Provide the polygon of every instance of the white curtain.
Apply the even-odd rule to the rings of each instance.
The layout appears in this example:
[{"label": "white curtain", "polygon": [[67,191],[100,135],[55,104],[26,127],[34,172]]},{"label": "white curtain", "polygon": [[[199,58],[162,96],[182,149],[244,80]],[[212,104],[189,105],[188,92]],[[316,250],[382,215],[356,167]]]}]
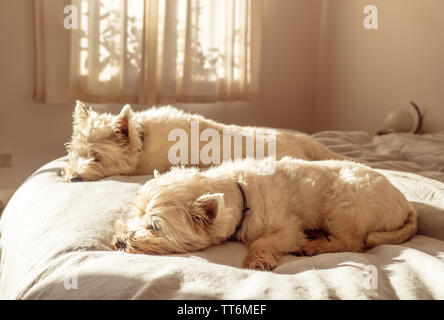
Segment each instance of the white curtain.
[{"label": "white curtain", "polygon": [[[153,104],[177,102],[203,102],[248,99],[257,92],[259,79],[261,0],[85,0],[59,1],[57,9],[48,3],[55,0],[36,0],[37,86],[37,98],[46,102],[68,99],[83,99],[90,102],[129,102]],[[72,4],[78,11],[78,29],[59,31],[52,30],[64,26],[53,21],[66,18],[61,5]],[[59,71],[53,69],[52,60],[57,60]],[[50,51],[55,48],[59,40],[60,50]],[[60,65],[66,74],[60,74]]]}]

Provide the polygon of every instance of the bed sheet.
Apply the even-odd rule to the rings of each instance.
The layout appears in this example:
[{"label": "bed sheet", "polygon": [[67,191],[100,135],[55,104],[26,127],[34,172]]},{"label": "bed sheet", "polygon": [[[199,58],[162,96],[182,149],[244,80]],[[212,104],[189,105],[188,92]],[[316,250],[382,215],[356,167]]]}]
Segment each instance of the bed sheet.
[{"label": "bed sheet", "polygon": [[151,177],[147,176],[128,177],[114,176],[100,181],[70,184],[63,182],[59,174],[67,159],[62,158],[49,163],[38,170],[18,189],[8,204],[0,221],[0,298],[5,299],[444,299],[444,133],[421,136],[395,134],[375,138],[363,132],[319,132],[313,136],[339,153],[368,161],[400,189],[419,211],[419,233],[403,245],[382,245],[364,253],[335,253],[309,257],[284,256],[272,273],[243,269],[242,262],[248,252],[241,243],[229,242],[190,254],[167,256],[136,255],[113,251],[110,246],[114,220],[125,216],[129,209],[129,204],[136,189]]}]

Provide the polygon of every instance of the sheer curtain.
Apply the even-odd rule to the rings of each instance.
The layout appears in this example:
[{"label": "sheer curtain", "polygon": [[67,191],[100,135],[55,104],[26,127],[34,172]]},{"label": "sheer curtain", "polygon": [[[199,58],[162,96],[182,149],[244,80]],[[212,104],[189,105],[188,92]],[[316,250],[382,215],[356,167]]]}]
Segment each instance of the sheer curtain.
[{"label": "sheer curtain", "polygon": [[[176,102],[203,102],[248,99],[257,92],[259,79],[261,0],[73,0],[69,2],[78,10],[78,29],[65,30],[62,37],[67,38],[64,49],[68,54],[59,57],[59,52],[51,52],[48,48],[58,47],[50,42],[58,42],[54,28],[64,27],[50,20],[64,18],[62,9],[59,13],[44,0],[38,0],[36,4],[37,73],[37,99],[46,101],[77,98],[93,102],[131,102],[152,104]],[[56,70],[52,70],[50,55],[66,70],[65,80]]]}]

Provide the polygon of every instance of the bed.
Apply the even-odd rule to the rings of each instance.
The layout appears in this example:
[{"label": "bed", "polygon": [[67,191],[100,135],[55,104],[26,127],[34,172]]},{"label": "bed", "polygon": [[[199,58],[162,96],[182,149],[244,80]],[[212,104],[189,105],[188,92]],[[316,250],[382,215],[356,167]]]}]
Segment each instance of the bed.
[{"label": "bed", "polygon": [[58,173],[67,160],[63,158],[48,163],[29,177],[11,198],[0,220],[0,299],[444,299],[444,132],[424,135],[396,134],[375,137],[363,132],[343,132],[328,131],[315,134],[315,138],[339,153],[367,161],[386,176],[412,202],[419,212],[419,229],[417,235],[403,245],[382,245],[364,253],[335,253],[309,257],[285,256],[272,273],[243,269],[242,263],[247,251],[243,244],[230,242],[195,253],[170,256],[135,255],[113,251],[110,246],[113,229],[113,221],[126,215],[132,197],[137,188],[150,177],[146,176],[123,177],[117,176],[94,182],[68,184],[62,181]]}]

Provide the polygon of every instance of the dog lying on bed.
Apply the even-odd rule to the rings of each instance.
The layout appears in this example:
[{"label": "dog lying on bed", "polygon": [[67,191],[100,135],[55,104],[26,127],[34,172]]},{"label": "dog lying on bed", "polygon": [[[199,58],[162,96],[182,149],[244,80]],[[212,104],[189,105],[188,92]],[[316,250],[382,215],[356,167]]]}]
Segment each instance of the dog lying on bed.
[{"label": "dog lying on bed", "polygon": [[[62,176],[69,182],[82,181],[93,181],[112,175],[132,175],[151,174],[156,170],[163,172],[176,164],[192,165],[204,168],[214,164],[221,163],[220,159],[227,160],[247,157],[246,150],[241,144],[241,154],[236,157],[235,143],[231,144],[231,135],[229,139],[229,145],[226,149],[224,133],[228,132],[250,141],[258,148],[259,137],[262,133],[264,154],[267,149],[270,156],[275,156],[279,159],[285,156],[309,160],[347,159],[334,153],[322,144],[307,135],[284,132],[268,129],[261,129],[250,127],[229,126],[210,120],[198,115],[189,114],[170,106],[158,108],[152,108],[142,112],[133,112],[129,105],[125,106],[117,116],[106,113],[99,113],[87,108],[82,102],[77,101],[73,117],[73,132],[71,141],[67,143],[68,163]],[[182,158],[177,161],[177,152],[173,152],[177,144],[175,140],[182,134],[187,136],[186,143],[190,135],[193,139],[193,121],[198,131],[197,151],[193,149],[193,140],[189,151],[188,145],[180,153]],[[217,160],[210,163],[203,161],[200,156],[204,148],[215,143],[220,155],[211,152],[211,157]],[[212,135],[221,135],[224,139],[217,137],[218,143],[210,133],[212,129]],[[275,154],[270,154],[271,146],[275,146]],[[230,154],[226,155],[227,148]]]},{"label": "dog lying on bed", "polygon": [[[176,168],[147,182],[140,190],[135,204],[137,208],[128,222],[115,221],[116,230],[112,244],[115,249],[131,253],[166,254],[192,252],[233,239],[248,245],[249,251],[243,267],[262,270],[270,270],[277,266],[279,258],[284,254],[297,253],[310,256],[322,253],[346,251],[360,252],[381,244],[400,244],[414,235],[417,229],[417,214],[414,208],[398,190],[381,174],[361,164],[348,161],[308,161],[285,158],[279,161],[246,159],[226,163],[203,172],[195,168]],[[303,230],[323,230],[328,233],[328,237],[315,237],[310,239]],[[273,167],[275,173],[267,175],[262,174],[263,168]]]}]

